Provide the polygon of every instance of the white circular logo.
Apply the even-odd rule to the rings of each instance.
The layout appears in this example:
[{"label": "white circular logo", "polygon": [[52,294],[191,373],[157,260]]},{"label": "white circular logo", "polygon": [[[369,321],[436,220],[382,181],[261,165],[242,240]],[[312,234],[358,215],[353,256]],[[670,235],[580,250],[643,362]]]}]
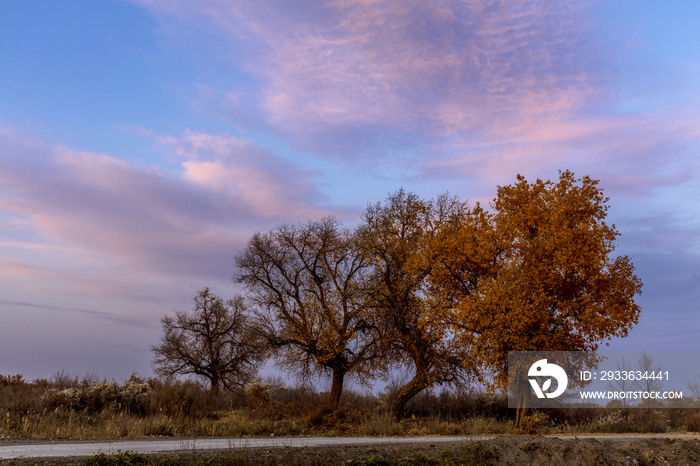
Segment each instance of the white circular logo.
[{"label": "white circular logo", "polygon": [[[528,374],[529,377],[551,377],[544,381],[541,388],[536,379],[528,379],[535,393],[538,398],[555,398],[559,396],[566,390],[568,379],[565,371],[559,365],[547,363],[547,359],[542,359],[535,362],[530,368]],[[557,388],[553,393],[547,393],[551,386],[552,376],[557,382]]]}]

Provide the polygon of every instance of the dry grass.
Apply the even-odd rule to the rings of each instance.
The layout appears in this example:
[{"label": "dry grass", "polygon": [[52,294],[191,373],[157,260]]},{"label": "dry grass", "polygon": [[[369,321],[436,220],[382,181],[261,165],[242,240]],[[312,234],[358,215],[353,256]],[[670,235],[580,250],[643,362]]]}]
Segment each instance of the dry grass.
[{"label": "dry grass", "polygon": [[[198,383],[153,379],[143,380],[135,375],[122,384],[100,380],[92,375],[81,379],[58,372],[49,380],[24,381],[20,376],[0,376],[0,436],[32,438],[79,439],[212,436],[217,437],[320,435],[385,436],[458,435],[508,433],[507,421],[497,419],[495,407],[493,400],[478,407],[481,394],[459,393],[436,395],[428,391],[415,399],[407,406],[408,417],[399,423],[390,418],[386,406],[387,396],[363,395],[349,391],[344,394],[342,408],[334,410],[326,406],[327,393],[319,393],[308,387],[287,388],[277,384],[254,383],[244,395],[222,394],[214,397]],[[501,397],[497,401],[502,405],[506,400]]]},{"label": "dry grass", "polygon": [[0,376],[0,438],[92,439],[158,437],[232,437],[320,435],[379,436],[474,435],[541,434],[696,431],[700,429],[698,409],[687,406],[663,410],[594,408],[536,411],[525,417],[519,428],[513,427],[513,410],[508,410],[505,396],[469,391],[423,392],[408,404],[405,418],[398,423],[388,416],[387,394],[377,396],[346,392],[340,409],[329,409],[325,403],[327,395],[306,387],[287,388],[277,384],[254,383],[243,395],[224,393],[214,397],[198,383],[152,379],[142,380],[136,374],[122,384],[100,380],[93,376],[78,378],[58,372],[49,380],[24,381],[21,376]]},{"label": "dry grass", "polygon": [[382,414],[367,416],[353,420],[343,419],[317,423],[304,418],[293,418],[281,420],[271,420],[252,417],[244,410],[223,411],[216,416],[204,417],[170,416],[164,415],[138,416],[121,413],[110,413],[94,415],[73,412],[63,413],[37,413],[15,417],[7,416],[7,427],[0,428],[0,435],[12,437],[66,439],[91,439],[161,437],[165,436],[186,437],[235,437],[319,435],[381,436],[480,435],[514,433],[507,423],[485,418],[461,421],[445,421],[435,418],[395,421]]}]

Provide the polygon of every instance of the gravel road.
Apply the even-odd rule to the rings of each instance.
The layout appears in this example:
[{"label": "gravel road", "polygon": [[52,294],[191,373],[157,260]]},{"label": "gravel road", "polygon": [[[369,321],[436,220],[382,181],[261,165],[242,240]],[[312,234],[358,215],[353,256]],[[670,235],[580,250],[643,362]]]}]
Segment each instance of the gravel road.
[{"label": "gravel road", "polygon": [[235,449],[275,447],[310,447],[340,445],[368,445],[418,443],[429,442],[433,443],[472,440],[486,440],[492,437],[400,437],[368,438],[346,437],[282,437],[270,438],[236,438],[164,440],[132,440],[131,441],[64,443],[0,445],[0,459],[55,457],[78,456],[89,456],[101,453],[111,454],[120,451],[129,451],[147,453],[181,451],[193,451],[217,449]]}]

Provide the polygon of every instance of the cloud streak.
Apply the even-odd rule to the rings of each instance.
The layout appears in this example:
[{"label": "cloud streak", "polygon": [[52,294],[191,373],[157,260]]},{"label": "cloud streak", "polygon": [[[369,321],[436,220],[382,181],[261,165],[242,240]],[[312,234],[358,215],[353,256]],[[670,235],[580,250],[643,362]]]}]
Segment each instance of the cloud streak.
[{"label": "cloud streak", "polygon": [[0,300],[0,304],[11,306],[18,306],[22,307],[46,310],[56,312],[64,316],[66,312],[72,313],[76,313],[109,321],[115,323],[127,325],[137,326],[141,327],[148,323],[143,320],[143,318],[139,319],[131,317],[126,317],[112,314],[112,313],[76,308],[68,308],[55,306],[41,305],[23,302]]},{"label": "cloud streak", "polygon": [[321,201],[323,196],[307,181],[317,175],[312,171],[303,169],[252,145],[248,142],[236,137],[186,131],[182,138],[162,137],[157,139],[176,154],[184,167],[183,178],[196,185],[237,200],[239,204],[247,205],[257,216],[275,218],[310,218],[318,215],[320,211],[309,203]]},{"label": "cloud streak", "polygon": [[[10,240],[18,227],[3,228],[3,274],[25,279],[59,283],[72,283],[73,293],[86,293],[108,297],[123,296],[124,290],[117,283],[134,290],[134,299],[142,300],[148,291],[137,282],[147,283],[149,276],[158,276],[164,292],[169,288],[166,282],[179,283],[195,277],[226,281],[232,273],[232,256],[245,242],[252,231],[269,228],[281,222],[316,218],[334,211],[321,205],[323,198],[310,182],[313,175],[240,139],[189,132],[180,138],[161,138],[161,142],[180,162],[181,172],[170,173],[152,168],[137,167],[107,155],[75,151],[34,141],[6,131],[0,140],[3,156],[0,160],[0,215],[18,217],[23,235],[35,239],[31,241]],[[42,264],[45,257],[53,258]]]}]

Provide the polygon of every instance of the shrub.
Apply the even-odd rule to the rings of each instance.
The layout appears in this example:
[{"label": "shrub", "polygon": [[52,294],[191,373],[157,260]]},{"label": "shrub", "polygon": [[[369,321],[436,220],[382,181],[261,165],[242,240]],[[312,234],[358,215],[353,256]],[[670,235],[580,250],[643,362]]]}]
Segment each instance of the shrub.
[{"label": "shrub", "polygon": [[128,451],[124,452],[119,452],[115,454],[109,455],[102,453],[89,457],[84,460],[84,464],[87,466],[136,466],[147,465],[151,463],[148,457],[140,453]]},{"label": "shrub", "polygon": [[686,430],[689,432],[700,432],[700,413],[696,413],[687,419],[686,424]]}]

